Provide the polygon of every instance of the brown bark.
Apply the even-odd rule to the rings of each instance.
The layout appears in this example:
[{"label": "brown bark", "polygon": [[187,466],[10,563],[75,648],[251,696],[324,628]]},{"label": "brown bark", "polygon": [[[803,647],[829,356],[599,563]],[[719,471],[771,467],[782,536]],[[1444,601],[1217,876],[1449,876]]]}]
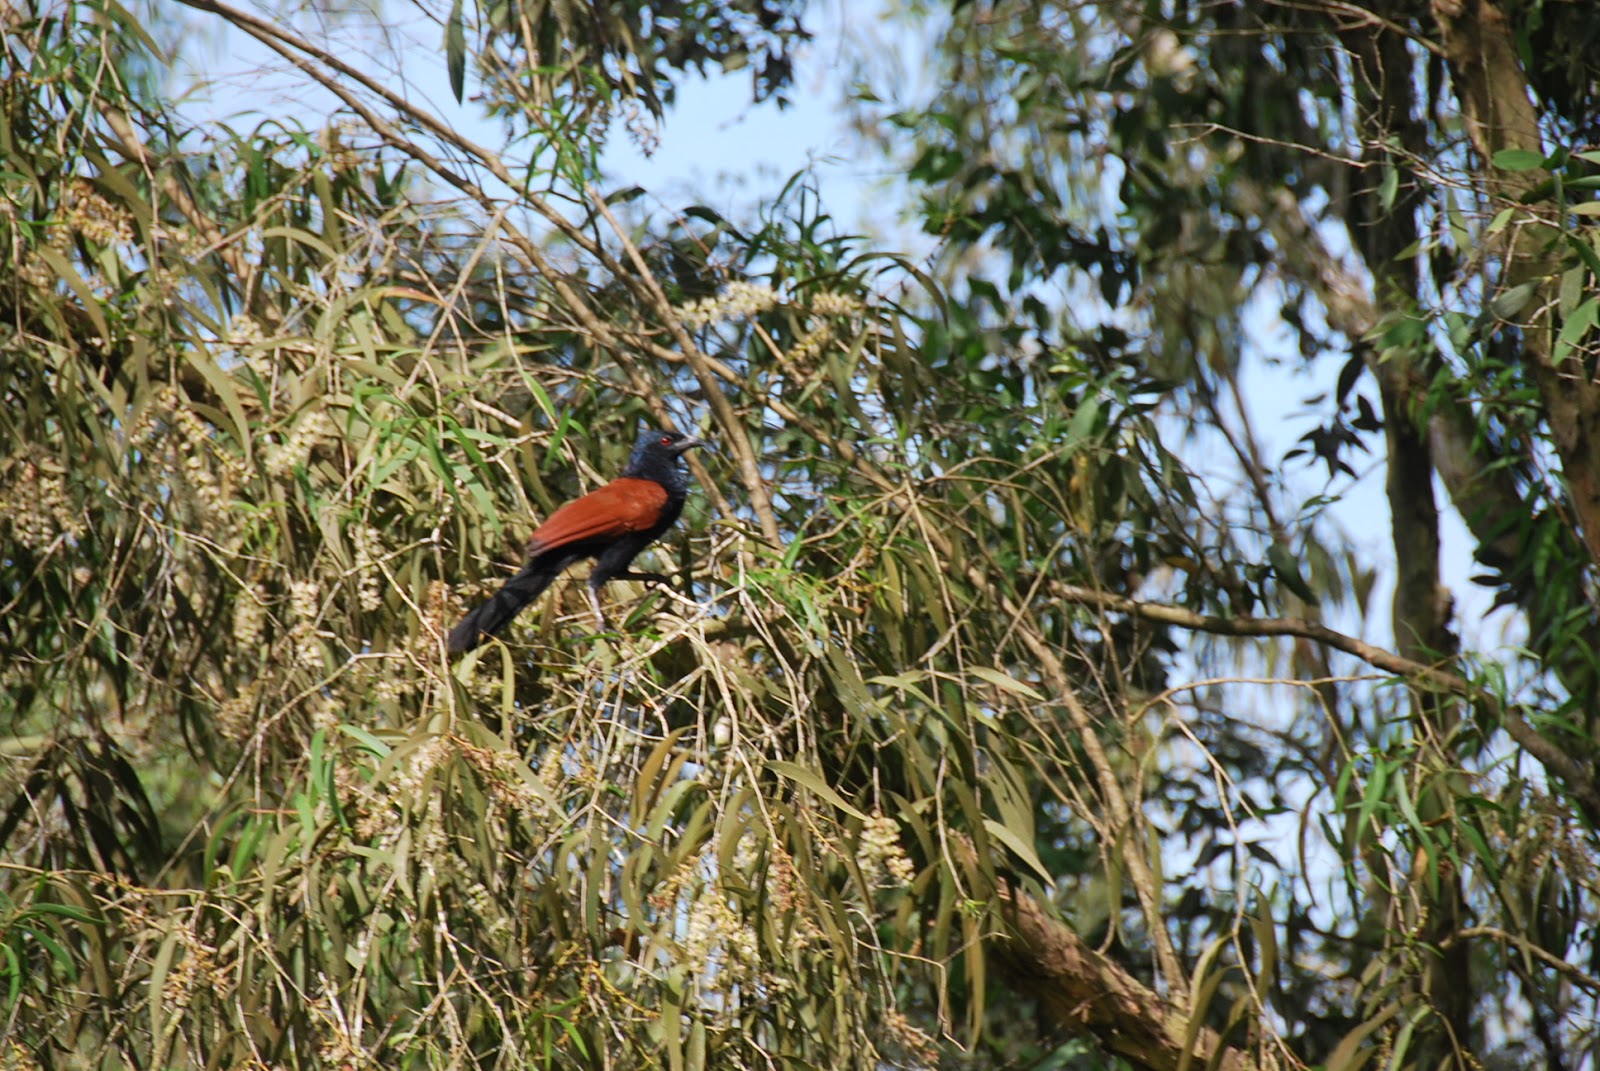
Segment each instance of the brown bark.
[{"label": "brown bark", "polygon": [[[1364,163],[1349,209],[1352,235],[1373,277],[1376,292],[1403,316],[1423,305],[1417,259],[1403,254],[1418,241],[1418,215],[1423,203],[1423,186],[1407,165],[1427,151],[1415,92],[1415,67],[1407,40],[1385,28],[1361,27],[1341,35],[1352,57],[1357,94],[1363,108]],[[1433,489],[1434,466],[1430,439],[1407,381],[1420,372],[1426,377],[1438,361],[1425,346],[1406,346],[1387,351],[1368,363],[1377,370],[1386,436],[1386,485],[1396,569],[1391,625],[1400,656],[1425,664],[1453,658],[1457,650],[1449,626],[1451,599],[1441,584],[1439,515]],[[1433,1005],[1439,1020],[1419,1031],[1420,1062],[1427,1067],[1463,1066],[1460,1050],[1451,1040],[1466,1037],[1474,998],[1466,946],[1449,941],[1462,925],[1459,876],[1441,864],[1433,897],[1426,882],[1414,882],[1401,906],[1409,927],[1426,946],[1449,950],[1424,958],[1417,988]],[[1451,735],[1459,720],[1458,699],[1446,694],[1418,690],[1410,699],[1419,739],[1437,744]],[[1433,750],[1414,773],[1424,821],[1436,820],[1447,803],[1427,791],[1432,771],[1450,765],[1446,755]],[[1379,179],[1387,167],[1400,172],[1392,204],[1385,204]],[[1379,911],[1386,891],[1375,881],[1369,889],[1370,910]]]},{"label": "brown bark", "polygon": [[[1524,346],[1530,369],[1544,405],[1581,537],[1592,561],[1600,562],[1600,389],[1575,356],[1556,363],[1551,341],[1556,266],[1546,248],[1554,234],[1548,225],[1507,227],[1493,242],[1504,263],[1502,286],[1513,287],[1529,281],[1541,284],[1527,307],[1535,310],[1524,328]],[[1482,162],[1482,180],[1491,199],[1510,204],[1548,177],[1541,171],[1511,172],[1495,168],[1492,162],[1496,153],[1509,148],[1544,153],[1536,109],[1518,55],[1512,29],[1503,9],[1489,0],[1433,0],[1432,6],[1469,137]]]},{"label": "brown bark", "polygon": [[1292,193],[1281,189],[1270,195],[1243,180],[1235,193],[1241,207],[1267,227],[1280,253],[1279,266],[1288,277],[1314,294],[1322,306],[1328,326],[1346,337],[1365,354],[1367,368],[1400,410],[1413,413],[1429,411],[1426,426],[1433,465],[1454,507],[1491,559],[1511,560],[1519,550],[1518,537],[1500,524],[1505,517],[1525,514],[1529,508],[1506,469],[1478,443],[1473,412],[1465,403],[1424,406],[1424,396],[1437,365],[1378,360],[1378,352],[1363,343],[1378,326],[1381,316],[1364,282],[1331,250]]},{"label": "brown bark", "polygon": [[1091,947],[1063,923],[1051,917],[1037,900],[1002,881],[997,892],[1010,933],[996,948],[998,963],[1015,988],[1036,1000],[1059,1025],[1089,1033],[1107,1049],[1139,1066],[1162,1071],[1190,1068],[1215,1068],[1221,1071],[1252,1071],[1261,1066],[1243,1051],[1225,1046],[1215,1032],[1194,1022],[1185,1011],[1169,1003]]},{"label": "brown bark", "polygon": [[[1201,1025],[1183,1008],[1150,989],[1116,963],[1092,948],[1034,897],[1005,878],[998,878],[993,891],[1008,931],[993,945],[994,961],[1014,989],[1038,1003],[1054,1026],[1093,1037],[1105,1048],[1138,1066],[1156,1071],[1177,1071],[1181,1068],[1213,1068],[1222,1071],[1255,1071],[1266,1066],[1242,1050],[1225,1045],[1216,1032]],[[976,874],[974,845],[959,833],[951,836],[960,862]]]}]

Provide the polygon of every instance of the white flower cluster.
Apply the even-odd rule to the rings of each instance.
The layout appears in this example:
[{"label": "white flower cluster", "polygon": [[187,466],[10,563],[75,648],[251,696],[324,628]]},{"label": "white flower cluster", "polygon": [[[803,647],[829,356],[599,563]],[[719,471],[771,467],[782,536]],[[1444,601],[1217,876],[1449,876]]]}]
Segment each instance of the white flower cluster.
[{"label": "white flower cluster", "polygon": [[560,785],[567,780],[565,768],[565,757],[566,745],[562,743],[554,743],[546,749],[538,771],[538,780],[547,787],[552,788]]},{"label": "white flower cluster", "polygon": [[233,618],[233,638],[237,647],[244,649],[258,648],[264,640],[266,631],[267,611],[258,587],[253,583],[236,596]]},{"label": "white flower cluster", "polygon": [[904,888],[915,878],[915,869],[900,843],[899,826],[894,820],[880,813],[872,816],[862,830],[857,850],[857,861],[864,877],[870,884]]},{"label": "white flower cluster", "polygon": [[0,467],[0,517],[6,518],[16,542],[36,553],[45,553],[61,535],[73,539],[81,537],[86,529],[81,517],[72,509],[60,467],[42,456],[12,458],[8,466]]},{"label": "white flower cluster", "polygon": [[132,244],[134,238],[132,218],[129,213],[105,200],[90,182],[79,178],[68,187],[59,210],[59,218],[65,230],[79,234],[90,244],[105,246]]},{"label": "white flower cluster", "polygon": [[282,477],[291,473],[296,467],[304,465],[310,458],[316,447],[324,442],[334,440],[338,437],[339,430],[334,418],[324,409],[318,408],[307,412],[298,420],[284,443],[270,451],[267,460],[267,469],[272,475]]},{"label": "white flower cluster", "polygon": [[320,590],[315,580],[300,580],[290,583],[290,603],[295,621],[291,635],[295,646],[295,661],[304,669],[318,671],[323,668],[322,647],[316,635],[315,625],[319,610]]},{"label": "white flower cluster", "polygon": [[396,664],[391,660],[369,660],[363,664],[374,668],[370,678],[371,696],[374,703],[380,706],[395,706],[416,690],[416,681],[408,675],[389,671]]},{"label": "white flower cluster", "polygon": [[380,1066],[370,1053],[357,1028],[352,1028],[341,1006],[337,992],[330,992],[324,975],[322,984],[304,1003],[313,1023],[317,1045],[317,1057],[321,1066],[336,1067],[344,1071],[366,1071]]},{"label": "white flower cluster", "polygon": [[[326,734],[333,733],[342,722],[342,709],[333,696],[326,694],[319,694],[308,699],[304,706],[312,729]],[[346,793],[360,787],[354,780],[351,768],[346,763],[335,763],[334,768],[335,783]]]},{"label": "white flower cluster", "polygon": [[[185,482],[200,513],[212,512],[223,504],[225,497],[221,483],[212,465],[212,457],[214,450],[214,432],[200,421],[190,409],[184,407],[173,410],[172,423],[177,433],[177,447],[185,476]],[[222,467],[227,468],[227,461],[233,459],[225,459]]]},{"label": "white flower cluster", "polygon": [[864,308],[862,302],[855,296],[825,291],[813,295],[808,303],[810,311],[816,315],[829,316],[854,316],[860,314]]},{"label": "white flower cluster", "polygon": [[397,794],[404,796],[418,794],[430,773],[449,757],[451,743],[447,737],[436,736],[412,751],[398,767],[391,783]]},{"label": "white flower cluster", "polygon": [[354,564],[358,579],[358,602],[362,610],[369,613],[381,608],[383,588],[382,578],[377,562],[381,549],[381,538],[379,532],[371,526],[361,525],[352,529],[351,536],[354,547]]},{"label": "white flower cluster", "polygon": [[[105,281],[90,261],[86,262],[77,256],[76,239],[79,235],[91,246],[129,245],[133,240],[132,217],[125,211],[105,200],[88,180],[78,179],[68,185],[44,232],[45,245],[69,261],[77,261],[76,268],[93,290],[105,291]],[[13,252],[18,265],[17,276],[22,285],[32,289],[49,290],[59,283],[56,269],[34,253],[32,247],[25,243],[14,243]],[[0,221],[14,219],[15,211],[1,198]],[[13,234],[21,234],[20,228],[9,228]]]},{"label": "white flower cluster", "polygon": [[769,841],[765,859],[758,838],[748,830],[739,840],[733,860],[733,873],[745,876],[745,883],[752,886],[764,885],[766,897],[775,909],[773,913],[787,929],[783,937],[787,948],[796,952],[808,948],[823,935],[811,913],[803,908],[805,900],[800,892],[792,857],[779,845]]},{"label": "white flower cluster", "polygon": [[169,385],[158,390],[137,422],[129,429],[129,446],[145,457],[169,457],[177,463],[184,477],[178,484],[183,490],[183,499],[196,514],[203,515],[223,507],[227,500],[226,484],[241,481],[245,474],[243,462],[235,455],[219,446],[215,430],[200,419],[176,389]]},{"label": "white flower cluster", "polygon": [[825,291],[812,295],[803,303],[787,298],[769,287],[743,281],[735,281],[727,285],[720,294],[698,300],[680,308],[678,312],[683,323],[692,329],[707,326],[713,323],[754,316],[781,305],[793,305],[818,321],[783,357],[787,364],[803,368],[812,365],[839,333],[838,319],[858,317],[865,307],[859,298],[851,295]]},{"label": "white flower cluster", "polygon": [[689,328],[700,328],[716,322],[758,315],[784,302],[783,298],[769,287],[743,281],[735,281],[728,284],[721,293],[694,301],[678,310],[681,321]]},{"label": "white flower cluster", "polygon": [[[437,785],[428,785],[432,772],[453,758],[459,742],[450,736],[434,736],[404,757],[388,782],[389,793],[386,807],[375,807],[357,825],[357,835],[390,845],[399,834],[399,818],[410,816],[414,850],[424,869],[438,878],[455,871],[454,855],[449,849],[449,836],[444,818],[443,797]],[[429,790],[424,798],[424,787]]]},{"label": "white flower cluster", "polygon": [[824,322],[803,336],[791,349],[787,355],[788,364],[800,368],[808,368],[819,358],[826,347],[837,336],[833,323]]},{"label": "white flower cluster", "polygon": [[227,340],[230,345],[241,348],[261,342],[265,337],[262,327],[254,318],[246,314],[242,314],[235,317],[230,321]]},{"label": "white flower cluster", "polygon": [[256,715],[256,688],[252,684],[243,693],[228,698],[219,705],[213,718],[213,723],[219,735],[240,744],[249,739],[254,733],[258,723]]},{"label": "white flower cluster", "polygon": [[178,929],[178,945],[184,950],[181,959],[169,970],[162,987],[162,1001],[176,1012],[189,1008],[196,990],[209,989],[214,985],[215,956],[213,950],[203,942],[198,940],[186,929]]},{"label": "white flower cluster", "polygon": [[521,758],[513,751],[487,749],[463,742],[458,745],[463,755],[481,774],[488,793],[498,804],[516,812],[526,819],[533,820],[549,812],[550,807],[546,799],[530,783],[524,772],[525,766]]},{"label": "white flower cluster", "polygon": [[759,948],[756,934],[730,905],[727,896],[709,883],[690,910],[683,942],[685,961],[700,976],[702,987],[724,993],[755,978],[759,965]]},{"label": "white flower cluster", "polygon": [[[66,189],[43,232],[46,247],[69,261],[77,261],[77,269],[94,290],[105,290],[106,282],[93,268],[93,261],[87,263],[77,256],[77,234],[93,245],[124,245],[133,241],[133,222],[128,214],[108,202],[86,179],[76,179]],[[34,251],[35,244],[22,239],[22,227],[6,227],[6,231],[17,236],[10,245],[19,281],[30,290],[52,290],[60,281],[55,269]],[[0,199],[0,220],[9,223],[16,217],[16,210],[4,199]]]},{"label": "white flower cluster", "polygon": [[484,923],[487,933],[493,936],[504,936],[512,929],[512,919],[498,906],[490,889],[481,882],[473,881],[464,885],[461,891],[462,899],[466,907]]}]

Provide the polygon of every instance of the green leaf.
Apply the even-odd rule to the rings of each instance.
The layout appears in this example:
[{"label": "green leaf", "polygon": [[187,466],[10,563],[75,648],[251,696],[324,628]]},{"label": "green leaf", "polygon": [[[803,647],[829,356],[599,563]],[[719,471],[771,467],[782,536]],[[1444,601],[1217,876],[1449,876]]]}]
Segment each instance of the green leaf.
[{"label": "green leaf", "polygon": [[1489,309],[1491,315],[1498,319],[1509,319],[1523,310],[1527,306],[1540,284],[1536,281],[1529,281],[1510,288],[1500,293],[1490,302]]},{"label": "green leaf", "polygon": [[386,757],[393,750],[390,746],[369,731],[361,727],[348,724],[338,724],[333,728],[354,740],[363,749],[380,758]]},{"label": "green leaf", "polygon": [[68,918],[81,923],[93,925],[105,925],[105,919],[94,916],[80,908],[69,905],[45,902],[38,902],[29,906],[28,913],[32,915],[52,915]]},{"label": "green leaf", "polygon": [[1387,1005],[1375,1016],[1358,1026],[1343,1038],[1330,1055],[1325,1065],[1326,1071],[1358,1071],[1378,1052],[1378,1046],[1368,1044],[1368,1040],[1374,1032],[1380,1029],[1403,1009],[1399,1003]]},{"label": "green leaf", "polygon": [[1568,246],[1594,275],[1600,278],[1600,256],[1590,244],[1577,234],[1569,233],[1565,237]]},{"label": "green leaf", "polygon": [[1558,309],[1562,317],[1569,317],[1582,301],[1587,271],[1584,266],[1580,265],[1563,272],[1560,285]]},{"label": "green leaf", "polygon": [[153,959],[151,970],[148,1011],[152,1036],[158,1037],[162,1036],[165,1024],[162,996],[165,989],[165,980],[179,949],[180,932],[173,931],[166,936]]},{"label": "green leaf", "polygon": [[463,101],[466,54],[464,23],[463,0],[454,0],[446,28],[446,53],[448,77],[452,93],[459,104]]},{"label": "green leaf", "polygon": [[49,246],[38,245],[33,248],[33,253],[49,267],[74,293],[80,300],[82,310],[88,315],[100,337],[102,346],[109,346],[112,334],[102,312],[100,299],[67,258]]},{"label": "green leaf", "polygon": [[1413,1065],[1406,1060],[1411,1040],[1418,1025],[1427,1020],[1434,1013],[1425,1005],[1415,1009],[1396,1035],[1389,1054],[1388,1068],[1393,1071]]},{"label": "green leaf", "polygon": [[1092,435],[1101,407],[1098,398],[1091,395],[1084,398],[1074,414],[1060,445],[1063,452],[1070,453]]},{"label": "green leaf", "polygon": [[1494,166],[1506,171],[1519,172],[1533,170],[1543,166],[1545,158],[1542,154],[1527,149],[1504,149],[1495,153],[1492,159]]},{"label": "green leaf", "polygon": [[985,818],[983,824],[988,833],[1002,843],[1019,859],[1026,864],[1048,885],[1054,884],[1054,876],[1045,868],[1034,847],[1026,842],[1008,827],[993,819]]},{"label": "green leaf", "polygon": [[1385,212],[1392,209],[1398,192],[1399,176],[1399,171],[1392,163],[1386,160],[1383,166],[1382,178],[1379,189],[1380,203]]},{"label": "green leaf", "polygon": [[1600,317],[1600,298],[1592,296],[1576,308],[1572,314],[1566,319],[1558,335],[1552,356],[1553,360],[1557,363],[1563,362],[1570,353],[1584,338]]},{"label": "green leaf", "polygon": [[1469,843],[1488,873],[1491,883],[1498,884],[1500,880],[1500,864],[1501,858],[1497,852],[1491,849],[1487,840],[1479,828],[1476,816],[1469,816],[1455,824],[1455,830]]},{"label": "green leaf", "polygon": [[1294,594],[1312,606],[1319,605],[1319,599],[1302,576],[1298,559],[1281,542],[1275,541],[1269,545],[1267,552],[1268,560],[1279,582]]},{"label": "green leaf", "polygon": [[1373,770],[1366,783],[1357,817],[1347,849],[1353,856],[1361,850],[1361,846],[1370,833],[1369,826],[1373,817],[1385,799],[1384,795],[1391,770],[1390,765],[1382,759],[1375,759]]},{"label": "green leaf", "polygon": [[15,1006],[20,995],[22,982],[25,973],[23,969],[21,958],[9,943],[7,944],[0,944],[0,951],[4,951],[6,958],[6,967],[3,973],[7,981],[7,992],[5,1006],[8,1011]]},{"label": "green leaf", "polygon": [[1046,698],[1030,686],[994,669],[979,666],[968,668],[969,675],[978,677],[1008,692],[1042,703]]},{"label": "green leaf", "polygon": [[849,803],[834,789],[825,782],[819,774],[795,763],[784,761],[773,761],[766,764],[769,770],[794,781],[842,811],[862,821],[867,821],[867,815]]}]

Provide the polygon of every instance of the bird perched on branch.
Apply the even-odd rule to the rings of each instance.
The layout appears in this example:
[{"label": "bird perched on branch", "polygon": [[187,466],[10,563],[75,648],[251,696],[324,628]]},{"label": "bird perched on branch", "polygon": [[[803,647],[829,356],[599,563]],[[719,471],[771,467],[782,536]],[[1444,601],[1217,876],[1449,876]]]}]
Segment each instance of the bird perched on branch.
[{"label": "bird perched on branch", "polygon": [[597,560],[587,582],[588,598],[602,630],[609,627],[599,601],[599,589],[610,579],[629,579],[668,583],[660,574],[634,572],[629,568],[635,556],[664,533],[680,516],[688,491],[688,478],[681,465],[682,454],[691,448],[709,446],[701,440],[673,431],[647,431],[639,437],[621,477],[557,509],[530,537],[528,563],[491,598],[465,617],[450,633],[447,644],[451,653],[467,652],[504,628],[523,608],[539,596],[562,571],[580,559],[593,558]]}]

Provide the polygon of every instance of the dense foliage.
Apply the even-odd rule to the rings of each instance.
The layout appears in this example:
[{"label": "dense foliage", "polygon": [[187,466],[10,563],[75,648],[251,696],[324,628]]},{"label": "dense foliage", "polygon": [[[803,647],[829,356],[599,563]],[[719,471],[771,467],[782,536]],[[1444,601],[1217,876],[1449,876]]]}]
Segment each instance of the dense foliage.
[{"label": "dense foliage", "polygon": [[[7,1066],[440,1067],[1390,1067],[1585,1066],[1596,1061],[1600,906],[1599,433],[1596,14],[1544,0],[1298,4],[972,3],[902,12],[939,70],[931,97],[900,100],[878,53],[858,73],[860,124],[908,168],[905,196],[940,255],[917,265],[840,232],[803,174],[748,218],[659,200],[595,165],[606,138],[671,133],[676,82],[750,64],[752,101],[784,99],[806,31],[795,2],[428,5],[451,88],[501,122],[502,145],[479,146],[413,100],[377,17],[348,10],[274,21],[214,0],[126,9],[109,0],[37,0],[0,9],[0,1014]],[[450,661],[442,633],[514,563],[532,520],[617,472],[638,426],[669,423],[715,438],[683,524],[651,553],[678,588],[610,587],[619,631],[597,635],[576,584],[560,584],[499,643]],[[256,42],[336,110],[326,124],[194,125],[164,78],[177,36],[200,25]],[[1456,617],[1439,516],[1454,508],[1470,531],[1477,581],[1525,638],[1516,649],[1475,645],[1488,631]],[[1381,481],[1390,511],[1384,546],[1348,506]],[[1285,328],[1294,356],[1263,359],[1264,322]]]}]

